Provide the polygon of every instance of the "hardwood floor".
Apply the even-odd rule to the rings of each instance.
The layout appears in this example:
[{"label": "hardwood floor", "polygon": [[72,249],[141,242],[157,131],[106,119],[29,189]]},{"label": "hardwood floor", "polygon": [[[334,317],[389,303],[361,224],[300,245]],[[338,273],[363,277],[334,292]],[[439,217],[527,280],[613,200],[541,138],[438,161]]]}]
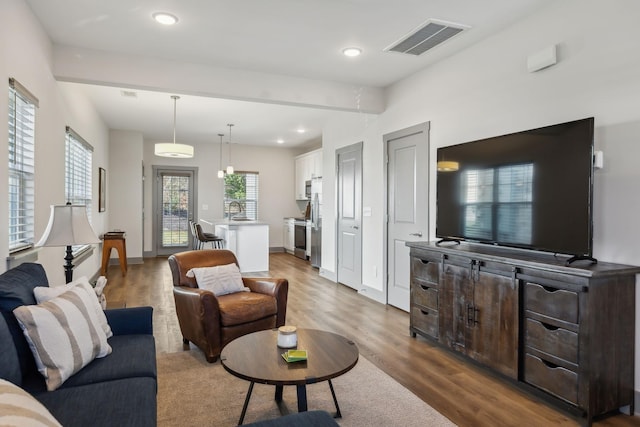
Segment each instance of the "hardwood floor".
[{"label": "hardwood floor", "polygon": [[[362,355],[459,426],[579,426],[576,420],[518,389],[506,381],[474,365],[422,338],[411,338],[409,332],[409,315],[403,311],[377,303],[344,286],[319,277],[318,272],[306,262],[288,254],[278,253],[270,255],[270,276],[287,278],[289,282],[287,324],[336,332],[355,341]],[[150,305],[154,307],[154,334],[158,352],[176,352],[184,349],[174,307],[171,275],[166,258],[147,258],[142,265],[129,265],[128,274],[123,278],[117,265],[108,267],[109,280],[105,292],[109,307]],[[621,413],[596,421],[595,426],[640,426],[640,417],[630,417]],[[389,404],[393,403],[393,396],[389,396]],[[381,389],[370,393],[384,393]]]}]

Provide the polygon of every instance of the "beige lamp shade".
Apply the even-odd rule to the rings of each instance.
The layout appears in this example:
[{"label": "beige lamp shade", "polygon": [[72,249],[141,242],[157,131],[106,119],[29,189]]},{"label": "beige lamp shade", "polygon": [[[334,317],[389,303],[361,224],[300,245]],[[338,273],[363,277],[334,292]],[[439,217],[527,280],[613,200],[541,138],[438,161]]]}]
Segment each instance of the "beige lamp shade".
[{"label": "beige lamp shade", "polygon": [[88,220],[86,212],[86,206],[82,205],[51,205],[51,211],[48,225],[43,235],[36,245],[48,247],[55,246],[69,246],[87,244],[95,244],[100,243]]},{"label": "beige lamp shade", "polygon": [[190,145],[176,143],[176,105],[177,101],[180,97],[175,95],[171,96],[174,102],[173,134],[173,143],[156,143],[154,147],[154,153],[156,156],[176,158],[192,158],[194,155],[194,147]]},{"label": "beige lamp shade", "polygon": [[156,143],[154,148],[154,155],[163,157],[184,158],[192,158],[194,155],[194,147],[189,145],[184,144],[172,143]]}]

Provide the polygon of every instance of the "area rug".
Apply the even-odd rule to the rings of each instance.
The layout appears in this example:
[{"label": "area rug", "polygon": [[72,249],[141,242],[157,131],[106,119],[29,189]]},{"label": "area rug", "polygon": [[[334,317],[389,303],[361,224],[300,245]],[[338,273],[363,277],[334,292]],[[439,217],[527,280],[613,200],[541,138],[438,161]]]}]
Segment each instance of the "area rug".
[{"label": "area rug", "polygon": [[[249,382],[236,378],[224,370],[219,361],[212,364],[206,362],[202,353],[196,349],[177,353],[159,354],[157,358],[158,366],[158,427],[199,426],[233,426],[237,425],[248,388]],[[351,371],[332,380],[342,415],[337,421],[342,426],[348,427],[373,426],[455,426],[450,421],[363,357],[360,356],[358,363]],[[274,386],[255,384],[244,423],[280,417],[279,409],[274,401]],[[334,413],[335,409],[327,381],[307,386],[309,410],[321,409]],[[284,387],[283,401],[290,412],[297,412],[295,387]]]}]

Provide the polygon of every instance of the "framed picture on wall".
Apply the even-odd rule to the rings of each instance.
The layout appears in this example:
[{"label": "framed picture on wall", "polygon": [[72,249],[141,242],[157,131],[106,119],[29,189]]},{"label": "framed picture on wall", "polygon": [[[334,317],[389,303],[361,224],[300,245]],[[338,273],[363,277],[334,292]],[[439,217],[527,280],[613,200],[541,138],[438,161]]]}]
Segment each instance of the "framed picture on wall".
[{"label": "framed picture on wall", "polygon": [[99,168],[99,212],[104,212],[106,209],[106,170],[103,168]]}]

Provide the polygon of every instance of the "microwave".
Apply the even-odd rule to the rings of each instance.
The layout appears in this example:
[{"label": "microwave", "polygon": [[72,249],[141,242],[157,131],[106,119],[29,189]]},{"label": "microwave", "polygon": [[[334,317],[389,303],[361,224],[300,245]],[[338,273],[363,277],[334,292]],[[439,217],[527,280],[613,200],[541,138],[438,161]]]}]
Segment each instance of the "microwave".
[{"label": "microwave", "polygon": [[307,199],[311,199],[311,192],[312,182],[311,180],[307,180],[306,182],[305,180],[305,198]]}]

